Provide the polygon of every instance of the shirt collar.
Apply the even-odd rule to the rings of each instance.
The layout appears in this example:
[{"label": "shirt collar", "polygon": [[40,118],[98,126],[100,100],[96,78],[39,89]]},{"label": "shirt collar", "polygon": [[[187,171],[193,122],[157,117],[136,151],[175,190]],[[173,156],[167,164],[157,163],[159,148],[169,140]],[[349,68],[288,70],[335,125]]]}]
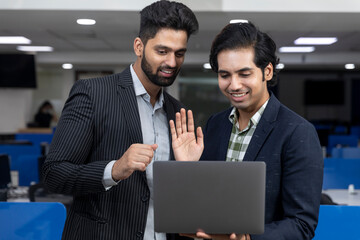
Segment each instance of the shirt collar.
[{"label": "shirt collar", "polygon": [[[257,126],[266,107],[268,103],[269,99],[259,108],[259,110],[251,117],[250,122],[251,120],[252,125]],[[237,124],[238,114],[238,112],[236,108],[234,106],[230,114],[229,115],[229,120],[233,125],[235,121],[236,125]]]},{"label": "shirt collar", "polygon": [[[132,63],[130,66],[130,70],[133,82],[135,93],[136,96],[140,96],[144,98],[143,99],[149,102],[150,102],[150,97],[140,80],[136,74],[133,68]],[[160,93],[159,99],[157,100],[156,105],[159,103],[162,108],[164,100],[163,92],[163,88],[161,88]]]}]

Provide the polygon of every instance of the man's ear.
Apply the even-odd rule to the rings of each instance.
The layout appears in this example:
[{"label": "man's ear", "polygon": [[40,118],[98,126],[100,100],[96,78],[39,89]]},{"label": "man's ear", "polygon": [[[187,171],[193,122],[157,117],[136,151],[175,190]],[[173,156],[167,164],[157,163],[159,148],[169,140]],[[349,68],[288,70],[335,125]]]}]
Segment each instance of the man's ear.
[{"label": "man's ear", "polygon": [[138,36],[136,39],[135,37],[134,44],[134,51],[137,57],[142,57],[144,46],[143,42],[142,41]]},{"label": "man's ear", "polygon": [[264,72],[264,79],[267,81],[271,80],[273,77],[273,67],[272,63],[270,63],[265,67]]}]

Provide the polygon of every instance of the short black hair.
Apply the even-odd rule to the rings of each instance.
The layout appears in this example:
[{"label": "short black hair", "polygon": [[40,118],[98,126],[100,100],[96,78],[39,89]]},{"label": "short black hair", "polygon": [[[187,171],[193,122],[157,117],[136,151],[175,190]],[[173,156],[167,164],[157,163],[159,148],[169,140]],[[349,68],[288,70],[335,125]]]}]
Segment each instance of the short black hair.
[{"label": "short black hair", "polygon": [[213,71],[218,72],[218,64],[217,57],[220,52],[224,50],[232,50],[240,48],[248,48],[252,47],[254,50],[254,62],[257,67],[261,69],[263,73],[266,66],[270,63],[273,65],[273,78],[269,81],[267,83],[268,86],[273,86],[276,84],[278,71],[275,66],[279,63],[279,59],[276,55],[276,45],[269,35],[265,33],[260,31],[255,25],[248,21],[248,22],[229,24],[223,28],[221,32],[216,36],[212,44],[209,60]]},{"label": "short black hair", "polygon": [[139,36],[145,45],[149,39],[154,38],[158,31],[163,28],[167,28],[177,30],[185,30],[187,33],[187,37],[189,40],[190,35],[197,32],[199,27],[197,19],[194,13],[188,7],[181,3],[162,0],[153,3],[145,8],[140,12],[141,18]]}]

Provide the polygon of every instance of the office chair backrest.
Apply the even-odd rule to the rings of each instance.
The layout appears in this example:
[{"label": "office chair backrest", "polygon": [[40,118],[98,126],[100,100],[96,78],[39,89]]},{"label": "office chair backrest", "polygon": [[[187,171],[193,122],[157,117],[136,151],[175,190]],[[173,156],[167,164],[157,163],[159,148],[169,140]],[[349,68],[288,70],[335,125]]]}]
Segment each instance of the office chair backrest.
[{"label": "office chair backrest", "polygon": [[331,154],[332,149],[335,147],[357,147],[359,139],[358,136],[354,135],[329,135],[328,137],[328,141],[327,150],[328,154]]},{"label": "office chair backrest", "polygon": [[331,153],[331,157],[334,158],[343,158],[350,159],[348,158],[356,159],[360,159],[360,148],[358,147],[345,147],[341,148],[333,148]]},{"label": "office chair backrest", "polygon": [[350,129],[350,133],[351,135],[355,135],[359,137],[357,138],[360,138],[360,126],[352,126]]},{"label": "office chair backrest", "polygon": [[63,204],[56,202],[0,202],[0,224],[1,228],[0,237],[1,240],[14,240],[35,239],[39,240],[46,239],[61,239],[61,238],[66,216],[66,210]]},{"label": "office chair backrest", "polygon": [[315,236],[312,240],[318,240],[341,239],[350,239],[354,240],[356,239],[360,239],[360,206],[350,206],[328,205],[321,205],[320,208],[318,225],[315,231]]},{"label": "office chair backrest", "polygon": [[354,159],[332,158],[324,158],[324,170],[323,185],[323,189],[347,189],[350,184],[354,184],[356,188],[360,188],[360,159]]}]

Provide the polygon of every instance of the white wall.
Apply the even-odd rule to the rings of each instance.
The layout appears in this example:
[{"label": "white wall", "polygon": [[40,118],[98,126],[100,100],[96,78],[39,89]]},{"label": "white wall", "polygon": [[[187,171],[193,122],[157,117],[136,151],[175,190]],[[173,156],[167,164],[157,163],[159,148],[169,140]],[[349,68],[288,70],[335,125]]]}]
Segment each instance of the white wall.
[{"label": "white wall", "polygon": [[73,70],[64,70],[60,68],[51,68],[47,69],[41,68],[37,72],[37,80],[38,88],[33,91],[33,102],[31,110],[31,115],[28,115],[26,119],[28,121],[32,121],[34,115],[37,111],[39,106],[46,100],[49,100],[53,105],[58,116],[60,115],[62,109],[71,87],[74,84],[75,74]]},{"label": "white wall", "polygon": [[50,100],[59,116],[60,114],[70,89],[74,82],[74,72],[71,70],[64,70],[60,68],[52,67],[48,68],[37,68],[37,89],[31,89],[0,88],[0,133],[12,133],[16,132],[21,128],[25,128],[27,123],[33,121],[33,118],[38,108],[44,100]]},{"label": "white wall", "polygon": [[26,119],[32,104],[32,98],[33,90],[23,89],[0,89],[0,133],[12,133],[19,128],[24,127],[26,123]]},{"label": "white wall", "polygon": [[[49,100],[54,107],[58,117],[60,117],[64,104],[75,81],[75,70],[65,70],[57,65],[49,65],[45,66],[37,67],[37,89],[30,89],[0,88],[0,134],[16,133],[20,129],[26,127],[27,123],[32,122],[35,115],[39,107],[45,100]],[[104,69],[97,67],[84,67],[80,70],[92,71],[109,70],[109,66]],[[121,72],[126,66],[119,66],[111,68],[110,70],[116,73]]]}]

